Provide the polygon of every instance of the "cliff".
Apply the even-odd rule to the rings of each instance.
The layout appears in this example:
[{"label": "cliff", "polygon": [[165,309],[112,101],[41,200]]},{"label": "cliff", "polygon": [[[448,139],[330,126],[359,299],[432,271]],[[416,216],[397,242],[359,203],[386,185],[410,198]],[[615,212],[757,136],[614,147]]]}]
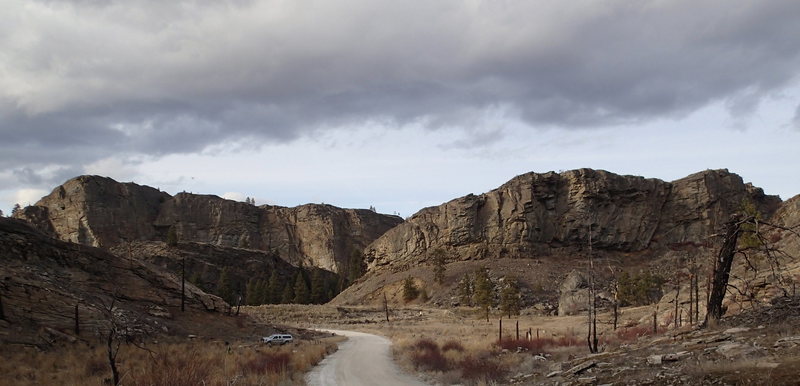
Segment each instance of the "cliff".
[{"label": "cliff", "polygon": [[278,254],[282,258],[294,264],[302,263],[336,272],[345,264],[354,250],[360,251],[387,230],[402,222],[402,218],[375,213],[369,210],[343,209],[328,205],[309,204],[292,208],[265,205],[259,207],[214,196],[183,193],[172,196],[153,188],[132,183],[120,183],[108,178],[96,176],[80,176],[67,181],[37,203],[22,210],[18,217],[27,220],[46,233],[63,240],[108,249],[125,242],[165,240],[169,228],[174,227],[180,240],[230,247],[250,248]]},{"label": "cliff", "polygon": [[741,177],[726,170],[708,170],[671,182],[634,176],[622,176],[600,170],[580,169],[561,173],[529,173],[518,176],[496,189],[480,195],[470,195],[433,207],[423,209],[373,242],[366,250],[371,270],[385,267],[400,270],[427,260],[429,252],[435,249],[443,249],[456,260],[495,258],[528,258],[566,254],[585,249],[591,233],[593,247],[600,251],[633,252],[660,250],[691,244],[703,244],[731,214],[741,209],[745,203],[752,203],[765,218],[769,217],[781,206],[779,197],[765,195],[761,189],[744,183]]}]

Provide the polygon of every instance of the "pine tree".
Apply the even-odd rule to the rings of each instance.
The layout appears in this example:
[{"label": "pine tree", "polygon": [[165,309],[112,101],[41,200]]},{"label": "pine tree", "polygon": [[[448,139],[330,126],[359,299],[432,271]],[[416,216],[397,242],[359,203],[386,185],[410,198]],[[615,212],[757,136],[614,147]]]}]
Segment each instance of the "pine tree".
[{"label": "pine tree", "polygon": [[258,305],[265,304],[269,303],[268,287],[268,283],[265,279],[258,280],[257,291],[257,295]]},{"label": "pine tree", "polygon": [[278,277],[277,271],[273,270],[269,280],[267,292],[267,303],[273,304],[282,303],[281,298],[283,290],[283,286]]},{"label": "pine tree", "polygon": [[485,313],[488,322],[489,317],[489,311],[493,304],[493,299],[494,285],[489,277],[487,267],[481,267],[474,273],[474,293],[473,297],[475,305],[483,309]]},{"label": "pine tree", "polygon": [[349,259],[348,264],[348,284],[352,284],[354,282],[363,275],[364,271],[364,257],[362,253],[357,250],[353,250]]},{"label": "pine tree", "polygon": [[201,275],[199,271],[196,271],[189,277],[188,281],[193,284],[197,287],[201,289],[203,289],[203,285],[201,283],[201,279],[202,281]]},{"label": "pine tree", "polygon": [[178,237],[177,232],[174,225],[173,225],[169,227],[169,228],[166,241],[167,245],[172,246],[174,246],[173,247],[178,245]]},{"label": "pine tree", "polygon": [[17,217],[21,210],[21,207],[19,203],[17,203],[13,206],[11,214],[12,217]]},{"label": "pine tree", "polygon": [[437,248],[433,253],[434,266],[433,270],[434,274],[434,280],[436,283],[443,284],[445,277],[445,272],[446,268],[445,265],[446,255],[443,249]]},{"label": "pine tree", "polygon": [[287,283],[284,287],[282,295],[280,301],[282,304],[286,304],[293,303],[295,295],[294,294],[294,287],[291,283]]},{"label": "pine tree", "polygon": [[520,315],[521,303],[519,286],[517,280],[512,278],[506,278],[506,283],[501,293],[500,306],[503,313],[507,314],[509,318],[513,315]]},{"label": "pine tree", "polygon": [[302,275],[302,269],[296,276],[294,287],[294,303],[299,304],[309,304],[309,292],[307,284]]},{"label": "pine tree", "polygon": [[218,279],[217,288],[217,295],[219,296],[229,304],[233,304],[234,297],[234,293],[231,284],[230,276],[227,267],[224,267],[222,270]]},{"label": "pine tree", "polygon": [[403,298],[405,302],[409,302],[415,299],[419,296],[419,291],[414,282],[413,277],[409,276],[404,280],[403,287]]},{"label": "pine tree", "polygon": [[246,301],[245,299],[247,305],[258,305],[259,300],[258,297],[258,284],[256,278],[250,278],[246,285]]},{"label": "pine tree", "polygon": [[472,306],[473,290],[473,284],[471,279],[468,273],[465,273],[461,279],[458,286],[458,291],[461,303],[466,306]]},{"label": "pine tree", "polygon": [[311,291],[310,302],[316,304],[320,304],[325,302],[325,280],[320,269],[315,269],[312,275],[311,280]]}]

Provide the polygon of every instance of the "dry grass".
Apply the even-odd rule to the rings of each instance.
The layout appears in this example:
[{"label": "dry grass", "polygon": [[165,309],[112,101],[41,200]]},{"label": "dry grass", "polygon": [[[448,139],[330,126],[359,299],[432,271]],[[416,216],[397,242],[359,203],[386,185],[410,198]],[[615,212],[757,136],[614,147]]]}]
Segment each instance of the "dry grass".
[{"label": "dry grass", "polygon": [[[304,374],[329,353],[335,351],[337,339],[327,338],[319,341],[301,341],[294,344],[278,347],[267,347],[259,344],[237,345],[208,341],[150,344],[146,350],[124,344],[117,359],[123,385],[227,385],[232,384],[251,385],[302,384]],[[84,344],[41,352],[33,349],[3,350],[0,366],[0,385],[34,385],[49,384],[72,385],[99,385],[110,382],[111,374],[103,347],[92,348]]]}]

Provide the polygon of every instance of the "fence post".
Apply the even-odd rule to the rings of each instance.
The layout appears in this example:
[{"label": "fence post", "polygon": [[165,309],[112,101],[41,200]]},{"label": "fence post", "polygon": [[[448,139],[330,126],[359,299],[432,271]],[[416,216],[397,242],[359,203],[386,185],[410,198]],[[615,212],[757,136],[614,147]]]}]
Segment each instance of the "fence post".
[{"label": "fence post", "polygon": [[502,340],[502,319],[499,319],[499,340],[497,341],[501,342]]}]

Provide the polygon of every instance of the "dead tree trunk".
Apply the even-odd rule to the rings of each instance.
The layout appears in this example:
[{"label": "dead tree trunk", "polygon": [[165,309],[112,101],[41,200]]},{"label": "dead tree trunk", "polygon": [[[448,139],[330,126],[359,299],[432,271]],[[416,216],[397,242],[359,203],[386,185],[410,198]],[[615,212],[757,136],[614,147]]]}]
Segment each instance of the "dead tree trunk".
[{"label": "dead tree trunk", "polygon": [[654,334],[657,333],[657,317],[658,309],[656,306],[656,308],[653,312],[653,332]]},{"label": "dead tree trunk", "polygon": [[697,323],[699,322],[699,277],[696,273],[694,276],[694,289],[695,293],[694,298],[694,313],[695,311],[694,318],[694,322]]},{"label": "dead tree trunk", "polygon": [[389,322],[389,318],[388,301],[385,292],[383,294],[383,303],[386,321],[387,323]]},{"label": "dead tree trunk", "polygon": [[694,274],[690,272],[689,281],[690,279],[689,298],[689,306],[688,319],[689,325],[693,325],[693,312],[694,300],[693,296],[694,290]]},{"label": "dead tree trunk", "polygon": [[679,308],[680,283],[680,281],[678,281],[676,288],[675,303],[674,320],[673,324],[674,324],[673,328],[677,328],[679,323],[679,318],[678,314]]},{"label": "dead tree trunk", "polygon": [[613,306],[613,330],[616,331],[618,323],[618,303],[616,299],[615,300]]},{"label": "dead tree trunk", "polygon": [[596,320],[597,316],[596,305],[595,272],[594,267],[592,249],[592,227],[589,223],[588,246],[589,274],[589,293],[588,316],[589,329],[587,338],[587,342],[589,347],[590,353],[598,353],[598,344]]},{"label": "dead tree trunk", "polygon": [[185,310],[185,257],[181,259],[181,311],[184,312]]},{"label": "dead tree trunk", "polygon": [[502,319],[500,319],[499,322],[499,338],[498,342],[502,342]]},{"label": "dead tree trunk", "polygon": [[713,276],[712,285],[708,300],[706,317],[703,326],[707,326],[710,323],[714,323],[720,319],[724,313],[723,302],[727,288],[732,264],[735,255],[741,224],[739,216],[735,216],[725,224],[725,233],[722,246],[717,257]]},{"label": "dead tree trunk", "polygon": [[80,336],[80,328],[79,307],[79,303],[76,303],[74,309],[74,332],[76,336]]}]

